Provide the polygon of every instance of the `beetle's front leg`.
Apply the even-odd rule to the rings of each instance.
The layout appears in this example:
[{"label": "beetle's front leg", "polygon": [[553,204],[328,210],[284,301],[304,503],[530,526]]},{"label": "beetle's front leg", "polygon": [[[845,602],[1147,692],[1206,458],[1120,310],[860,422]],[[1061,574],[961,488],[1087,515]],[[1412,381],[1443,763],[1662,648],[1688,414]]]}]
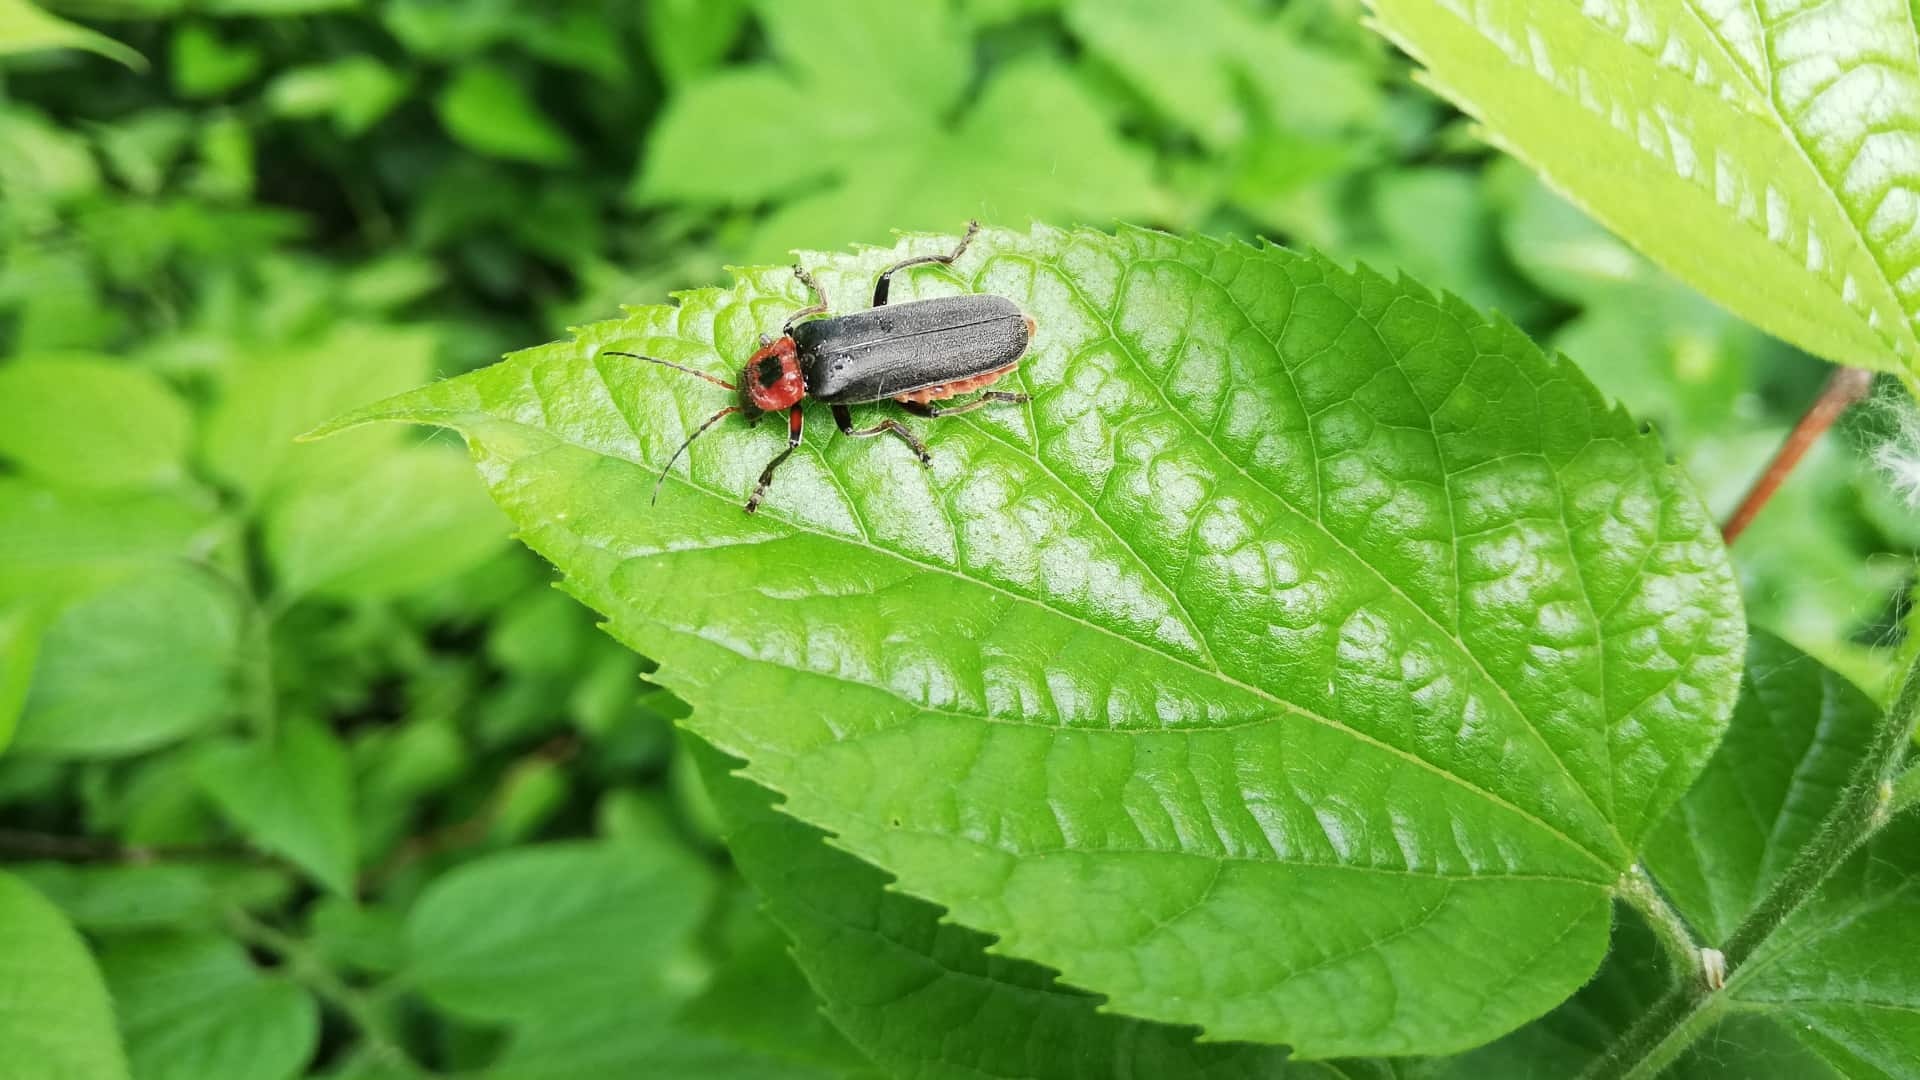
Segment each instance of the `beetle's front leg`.
[{"label": "beetle's front leg", "polygon": [[849,408],[843,404],[836,404],[831,407],[836,423],[841,433],[853,437],[866,438],[884,434],[893,434],[904,442],[914,453],[924,466],[931,468],[931,457],[925,446],[905,425],[894,419],[887,418],[870,428],[854,429]]},{"label": "beetle's front leg", "polygon": [[762,472],[754,489],[745,505],[745,513],[753,514],[768,492],[776,471],[802,443],[804,421],[802,409],[798,404],[788,410],[789,424],[789,441],[787,447],[772,459]]}]

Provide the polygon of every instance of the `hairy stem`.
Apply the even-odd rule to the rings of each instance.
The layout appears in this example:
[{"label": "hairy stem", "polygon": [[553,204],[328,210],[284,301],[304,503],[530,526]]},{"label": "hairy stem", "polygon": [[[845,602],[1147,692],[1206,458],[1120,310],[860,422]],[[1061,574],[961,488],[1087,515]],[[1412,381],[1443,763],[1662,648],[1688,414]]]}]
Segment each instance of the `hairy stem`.
[{"label": "hairy stem", "polygon": [[1663,895],[1653,880],[1641,866],[1635,865],[1619,879],[1615,894],[1636,909],[1652,929],[1668,955],[1676,979],[1684,984],[1695,983],[1708,986],[1716,981],[1715,968],[1706,961],[1712,950],[1701,947],[1684,918]]},{"label": "hairy stem", "polygon": [[1760,512],[1815,442],[1851,407],[1869,395],[1874,374],[1866,369],[1844,368],[1837,369],[1791,431],[1765,470],[1749,489],[1742,502],[1723,526],[1723,540],[1731,545]]},{"label": "hairy stem", "polygon": [[[1910,800],[1920,796],[1920,781],[1899,773],[1920,712],[1920,660],[1905,675],[1898,698],[1885,715],[1866,754],[1824,822],[1781,877],[1728,938],[1723,948],[1726,968],[1734,974],[1783,923],[1811,899],[1821,884],[1898,811],[1903,791]],[[1680,981],[1583,1073],[1583,1080],[1618,1080],[1653,1077],[1717,1022],[1729,1002],[1726,992],[1709,989],[1704,981]]]}]

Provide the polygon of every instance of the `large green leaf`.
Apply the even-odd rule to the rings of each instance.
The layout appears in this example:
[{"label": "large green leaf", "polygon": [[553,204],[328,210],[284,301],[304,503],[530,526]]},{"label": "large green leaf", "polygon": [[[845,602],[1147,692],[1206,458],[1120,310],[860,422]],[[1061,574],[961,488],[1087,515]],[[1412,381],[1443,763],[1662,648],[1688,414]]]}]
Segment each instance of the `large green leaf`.
[{"label": "large green leaf", "polygon": [[[1036,400],[929,425],[930,473],[895,443],[818,438],[787,466],[760,516],[741,515],[740,502],[778,438],[730,424],[700,442],[651,508],[653,475],[686,432],[725,400],[707,384],[602,352],[630,348],[724,373],[804,299],[786,271],[748,270],[734,289],[700,291],[353,415],[441,423],[463,430],[494,493],[522,533],[696,711],[689,724],[808,821],[1017,956],[1047,964],[1131,1016],[1203,1026],[1213,1039],[1292,1042],[1305,1057],[1450,1051],[1500,1035],[1570,994],[1600,962],[1615,881],[1712,751],[1734,699],[1743,627],[1723,548],[1691,489],[1626,415],[1608,408],[1574,368],[1449,298],[1293,253],[1132,231],[1119,234],[985,232],[959,270],[903,276],[901,298],[968,288],[1011,296],[1038,321],[1038,339],[1016,379]],[[855,306],[893,250],[808,260],[843,307]],[[943,250],[952,238],[921,237],[905,250]]]},{"label": "large green leaf", "polygon": [[729,773],[731,763],[704,746],[696,751],[704,777],[726,821],[728,845],[738,866],[762,898],[766,912],[792,940],[794,953],[834,1024],[889,1074],[925,1077],[1031,1077],[1137,1075],[1224,1078],[1281,1076],[1287,1053],[1276,1047],[1194,1042],[1195,1031],[1100,1012],[1098,998],[1058,984],[1053,973],[1030,963],[988,955],[988,936],[942,921],[939,907],[889,890],[886,875],[827,844],[823,833],[775,810],[770,792]]},{"label": "large green leaf", "polygon": [[1912,11],[1905,0],[1845,0],[1824,4],[1702,4],[1692,0],[1649,0],[1639,3],[1470,3],[1435,0],[1370,0],[1382,30],[1426,66],[1426,81],[1482,122],[1491,138],[1663,266],[1724,306],[1780,337],[1836,362],[1898,372],[1920,390],[1920,130],[1920,60]]},{"label": "large green leaf", "polygon": [[114,1028],[112,1007],[99,973],[81,938],[53,905],[16,878],[0,872],[0,1078],[7,1080],[113,1080],[127,1076],[127,1064]]},{"label": "large green leaf", "polygon": [[115,940],[103,953],[102,964],[116,1004],[137,1080],[208,1080],[227,1077],[255,1080],[282,1080],[301,1074],[320,1040],[319,1009],[310,994],[286,978],[262,974],[239,943],[214,934],[152,934]]},{"label": "large green leaf", "polygon": [[0,475],[0,602],[22,600],[52,606],[176,561],[190,552],[204,553],[216,527],[210,510],[179,494],[92,493],[49,488]]}]

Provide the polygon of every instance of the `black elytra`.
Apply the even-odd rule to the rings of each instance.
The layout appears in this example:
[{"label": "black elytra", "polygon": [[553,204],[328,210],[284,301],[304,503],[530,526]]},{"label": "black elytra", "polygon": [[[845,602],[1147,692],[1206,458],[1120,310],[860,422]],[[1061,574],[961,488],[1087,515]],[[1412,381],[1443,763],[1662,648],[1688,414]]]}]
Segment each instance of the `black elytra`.
[{"label": "black elytra", "polygon": [[[830,404],[839,432],[862,439],[888,433],[902,440],[928,468],[932,461],[924,445],[899,419],[887,418],[868,428],[854,428],[849,405],[892,400],[914,415],[935,417],[965,413],[992,403],[1024,403],[1028,395],[986,389],[1017,367],[1031,340],[1036,324],[1010,300],[996,295],[960,295],[893,304],[887,302],[892,274],[909,267],[931,264],[950,265],[962,256],[980,227],[971,221],[960,243],[948,254],[909,257],[884,268],[877,278],[870,309],[829,317],[824,291],[801,265],[792,269],[816,302],[788,316],[777,339],[763,336],[760,348],[744,363],[738,384],[663,359],[624,352],[605,353],[661,364],[739,393],[741,401],[710,416],[671,455],[654,486],[654,499],[673,464],[694,440],[725,417],[740,412],[752,423],[768,412],[786,411],[789,424],[788,445],[768,463],[744,506],[747,513],[755,513],[770,487],[776,471],[803,441],[802,403],[809,398]],[[956,406],[938,404],[977,391],[979,396]]]}]

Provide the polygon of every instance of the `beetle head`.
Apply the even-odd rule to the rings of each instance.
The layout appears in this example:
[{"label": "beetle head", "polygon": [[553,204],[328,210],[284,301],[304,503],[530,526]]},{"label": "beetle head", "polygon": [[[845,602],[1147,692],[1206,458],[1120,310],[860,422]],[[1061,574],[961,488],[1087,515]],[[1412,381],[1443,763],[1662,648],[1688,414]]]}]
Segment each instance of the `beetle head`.
[{"label": "beetle head", "polygon": [[750,357],[743,370],[740,384],[744,408],[750,418],[762,413],[788,409],[798,404],[806,395],[805,382],[795,343],[790,336],[783,336],[760,348]]}]

